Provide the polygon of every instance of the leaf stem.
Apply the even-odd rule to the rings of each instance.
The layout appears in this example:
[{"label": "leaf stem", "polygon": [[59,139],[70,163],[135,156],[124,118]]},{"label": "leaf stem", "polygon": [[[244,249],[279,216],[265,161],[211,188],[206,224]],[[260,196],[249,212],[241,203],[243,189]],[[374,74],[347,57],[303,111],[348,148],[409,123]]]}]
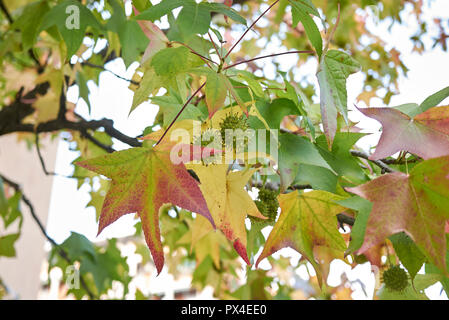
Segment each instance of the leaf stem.
[{"label": "leaf stem", "polygon": [[340,19],[341,10],[340,9],[340,2],[338,2],[337,5],[337,11],[338,9],[336,22],[335,24],[331,30],[328,37],[327,36],[325,47],[323,51],[324,54],[328,51],[330,42],[334,36],[334,34],[338,26]]},{"label": "leaf stem", "polygon": [[211,35],[209,31],[208,34],[209,38],[213,45],[216,52],[220,59],[221,62],[223,59],[214,41],[213,40]]},{"label": "leaf stem", "polygon": [[191,101],[201,90],[205,85],[206,83],[205,81],[190,97],[185,103],[181,109],[172,121],[161,137],[154,146],[156,146],[161,142],[168,132],[173,125],[176,121],[187,106]]},{"label": "leaf stem", "polygon": [[302,53],[308,53],[312,54],[315,52],[311,50],[295,50],[297,51],[292,51],[279,53],[262,56],[256,57],[251,59],[240,61],[225,67],[223,70],[227,70],[228,69],[236,66],[242,64],[266,58],[272,57],[289,54]]},{"label": "leaf stem", "polygon": [[189,46],[181,42],[176,41],[172,41],[172,43],[176,43],[186,47],[187,48],[194,54],[198,56],[204,61],[205,61],[207,65],[211,68],[211,67],[208,62],[208,61],[217,65],[218,65],[218,63],[204,56],[197,52]]}]

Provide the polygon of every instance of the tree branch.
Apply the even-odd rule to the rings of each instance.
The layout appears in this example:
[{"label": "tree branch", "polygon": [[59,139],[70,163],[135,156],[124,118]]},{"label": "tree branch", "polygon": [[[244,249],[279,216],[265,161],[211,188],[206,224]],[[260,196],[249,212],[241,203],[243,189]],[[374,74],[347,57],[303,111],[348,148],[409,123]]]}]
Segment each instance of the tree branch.
[{"label": "tree branch", "polygon": [[365,159],[372,162],[382,169],[382,173],[387,172],[391,173],[397,171],[391,168],[381,160],[373,160],[369,159],[369,155],[364,152],[360,151],[352,150],[349,152],[354,156]]},{"label": "tree branch", "polygon": [[[62,258],[69,264],[74,264],[69,257],[67,252],[59,245],[55,241],[55,240],[48,235],[43,224],[40,220],[35,211],[34,207],[31,202],[23,192],[19,184],[11,180],[4,176],[5,175],[0,174],[0,178],[7,184],[15,190],[15,192],[19,192],[23,201],[29,209],[32,217],[42,234],[51,244],[51,245],[57,249],[56,251],[60,256]],[[83,288],[88,295],[90,299],[95,299],[97,298],[91,291],[88,287],[82,275],[80,275],[80,282]]]}]

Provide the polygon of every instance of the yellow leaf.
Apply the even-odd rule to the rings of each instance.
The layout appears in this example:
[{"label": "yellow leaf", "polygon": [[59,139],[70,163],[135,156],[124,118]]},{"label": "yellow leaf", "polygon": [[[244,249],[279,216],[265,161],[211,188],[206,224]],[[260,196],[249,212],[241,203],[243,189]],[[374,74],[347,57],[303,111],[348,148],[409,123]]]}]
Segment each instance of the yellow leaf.
[{"label": "yellow leaf", "polygon": [[244,187],[247,182],[256,170],[255,169],[242,171],[228,172],[228,164],[220,165],[216,164],[207,166],[199,164],[191,164],[186,167],[195,171],[200,181],[200,188],[216,225],[233,244],[235,249],[245,261],[249,264],[246,249],[247,238],[246,234],[245,219],[248,214],[261,219],[267,219],[262,215]]}]

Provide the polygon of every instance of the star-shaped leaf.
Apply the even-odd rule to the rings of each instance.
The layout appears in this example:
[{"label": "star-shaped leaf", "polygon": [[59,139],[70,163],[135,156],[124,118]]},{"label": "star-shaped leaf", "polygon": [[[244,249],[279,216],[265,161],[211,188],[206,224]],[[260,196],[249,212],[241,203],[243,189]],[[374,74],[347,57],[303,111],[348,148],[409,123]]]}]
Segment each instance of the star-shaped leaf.
[{"label": "star-shaped leaf", "polygon": [[331,249],[341,251],[341,258],[346,248],[345,242],[338,229],[337,215],[346,209],[334,202],[344,199],[343,197],[324,191],[318,190],[300,193],[296,189],[293,193],[281,194],[278,198],[281,209],[281,213],[267,240],[264,248],[256,263],[256,267],[265,258],[279,250],[286,247],[290,247],[301,253],[306,259],[310,261],[317,273],[320,283],[323,271],[315,259],[314,254],[315,247],[320,246],[325,246]]},{"label": "star-shaped leaf", "polygon": [[358,62],[354,60],[351,56],[342,51],[334,50],[329,50],[326,54],[321,57],[319,69],[317,76],[320,88],[320,105],[324,132],[328,141],[328,145],[331,146],[337,129],[337,117],[338,113],[342,114],[347,123],[348,122],[347,113],[347,99],[346,80],[350,74],[354,73],[360,70],[360,66]]},{"label": "star-shaped leaf", "polygon": [[406,114],[394,108],[372,108],[358,109],[363,114],[378,121],[382,124],[382,134],[375,153],[370,156],[370,159],[375,160],[390,156],[399,151],[404,150],[417,155],[425,159],[433,158],[443,156],[449,154],[449,106],[431,108],[424,112],[419,114],[412,118]]},{"label": "star-shaped leaf", "polygon": [[110,188],[105,198],[99,222],[99,232],[125,214],[137,212],[140,217],[147,244],[152,254],[158,273],[162,270],[164,260],[162,244],[160,239],[159,218],[159,209],[166,202],[194,212],[201,214],[214,224],[205,200],[202,195],[197,181],[190,176],[183,163],[175,165],[171,163],[169,145],[162,144],[152,149],[141,147],[115,152],[111,154],[79,162],[78,165],[112,179]]},{"label": "star-shaped leaf", "polygon": [[370,248],[380,243],[393,234],[404,232],[412,238],[428,259],[442,270],[446,270],[445,255],[446,251],[445,224],[449,217],[449,156],[446,156],[425,161],[415,166],[408,175],[400,172],[396,172],[384,175],[360,186],[345,189],[372,202],[373,206],[367,224],[364,242],[358,253],[364,253]]}]

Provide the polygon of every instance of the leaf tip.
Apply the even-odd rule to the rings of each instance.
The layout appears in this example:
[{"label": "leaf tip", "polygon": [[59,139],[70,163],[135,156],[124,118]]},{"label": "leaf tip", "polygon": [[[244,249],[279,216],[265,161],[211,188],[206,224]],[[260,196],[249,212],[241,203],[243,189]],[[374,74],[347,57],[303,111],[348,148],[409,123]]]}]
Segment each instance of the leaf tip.
[{"label": "leaf tip", "polygon": [[237,252],[248,265],[252,265],[251,264],[247,255],[247,252],[245,247],[241,241],[239,240],[241,239],[236,239],[233,244],[234,248]]}]

